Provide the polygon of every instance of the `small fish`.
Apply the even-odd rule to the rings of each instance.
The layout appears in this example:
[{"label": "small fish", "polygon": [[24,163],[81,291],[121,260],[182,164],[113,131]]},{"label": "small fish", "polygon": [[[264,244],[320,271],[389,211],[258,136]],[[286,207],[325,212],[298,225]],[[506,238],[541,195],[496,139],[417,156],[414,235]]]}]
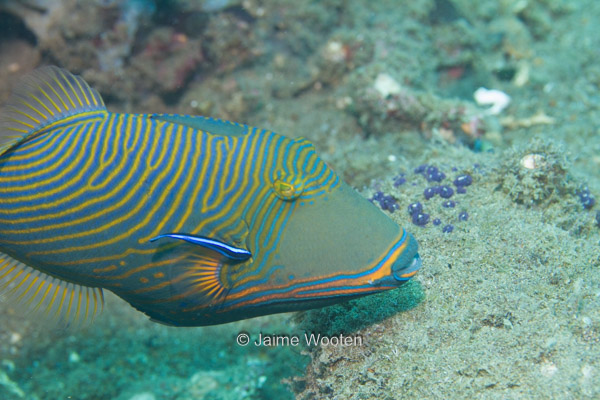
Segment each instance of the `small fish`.
[{"label": "small fish", "polygon": [[103,304],[103,288],[111,291],[157,322],[177,326],[212,325],[274,313],[320,307],[348,299],[398,287],[411,278],[421,266],[415,239],[341,180],[318,156],[312,143],[303,138],[291,139],[263,129],[222,120],[183,115],[113,113],[106,110],[100,95],[81,78],[56,67],[42,67],[24,78],[0,113],[0,293],[68,323],[91,319]]}]

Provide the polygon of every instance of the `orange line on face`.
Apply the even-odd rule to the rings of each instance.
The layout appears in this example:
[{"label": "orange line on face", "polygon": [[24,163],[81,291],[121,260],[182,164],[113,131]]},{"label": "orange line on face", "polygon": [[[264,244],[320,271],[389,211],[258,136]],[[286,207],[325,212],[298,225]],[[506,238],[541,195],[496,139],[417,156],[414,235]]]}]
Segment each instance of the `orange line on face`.
[{"label": "orange line on face", "polygon": [[402,278],[410,278],[415,275],[418,271],[419,270],[417,270],[404,274],[401,275]]},{"label": "orange line on face", "polygon": [[[392,242],[388,249],[383,254],[388,255],[387,260],[378,269],[367,275],[356,278],[336,279],[335,278],[342,275],[361,273],[358,271],[349,272],[347,271],[340,271],[333,274],[318,276],[302,279],[298,279],[286,284],[274,285],[265,284],[250,287],[242,291],[237,292],[228,296],[228,300],[237,300],[247,296],[265,291],[276,290],[284,290],[289,287],[294,285],[313,282],[319,280],[332,280],[334,281],[302,287],[303,290],[315,290],[335,287],[336,286],[360,286],[383,278],[392,275],[391,267],[406,248],[408,244],[408,236],[405,240],[392,254],[389,254],[390,250],[396,245],[403,234],[405,230],[401,230],[397,240]],[[376,261],[366,266],[363,270],[369,270],[375,267],[381,261]],[[385,255],[379,259],[384,259]]]},{"label": "orange line on face", "polygon": [[[218,310],[219,313],[224,312],[228,312],[236,309],[255,304],[258,304],[262,302],[280,299],[287,300],[313,298],[315,299],[331,297],[343,295],[356,295],[367,294],[396,288],[398,286],[375,286],[371,287],[347,289],[329,290],[321,292],[316,292],[304,294],[298,294],[296,290],[289,293],[281,293],[258,297],[258,298],[235,304],[234,306],[229,307]],[[306,290],[308,288],[302,288],[302,290]]]}]

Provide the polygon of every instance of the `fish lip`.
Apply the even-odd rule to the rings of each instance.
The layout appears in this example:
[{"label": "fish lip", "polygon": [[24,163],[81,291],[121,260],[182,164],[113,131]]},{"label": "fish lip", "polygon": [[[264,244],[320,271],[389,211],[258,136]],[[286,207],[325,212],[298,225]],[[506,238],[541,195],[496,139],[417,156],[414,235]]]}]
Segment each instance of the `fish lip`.
[{"label": "fish lip", "polygon": [[417,272],[420,268],[422,264],[421,259],[417,252],[410,263],[407,267],[404,263],[397,262],[392,266],[392,270],[394,278],[398,281],[406,281],[412,278]]}]

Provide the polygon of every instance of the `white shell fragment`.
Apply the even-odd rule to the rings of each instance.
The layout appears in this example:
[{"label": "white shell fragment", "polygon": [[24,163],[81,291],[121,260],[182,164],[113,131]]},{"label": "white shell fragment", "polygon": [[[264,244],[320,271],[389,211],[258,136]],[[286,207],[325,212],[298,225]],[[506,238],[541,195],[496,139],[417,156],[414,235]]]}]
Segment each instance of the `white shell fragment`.
[{"label": "white shell fragment", "polygon": [[384,98],[386,98],[390,95],[395,95],[401,93],[401,88],[400,84],[389,75],[385,73],[380,73],[377,77],[375,81],[374,86],[375,90]]},{"label": "white shell fragment", "polygon": [[540,154],[536,154],[532,153],[534,154],[528,154],[523,157],[520,161],[521,166],[526,169],[533,170],[543,166],[546,164],[545,157]]},{"label": "white shell fragment", "polygon": [[336,63],[340,63],[346,60],[346,53],[343,46],[342,42],[333,40],[328,42],[324,49],[324,55],[325,59],[331,62]]},{"label": "white shell fragment", "polygon": [[487,114],[492,115],[496,115],[506,108],[510,102],[510,96],[503,92],[498,90],[492,89],[491,90],[481,87],[474,92],[474,98],[477,104],[481,106],[484,105],[492,105],[486,112]]}]

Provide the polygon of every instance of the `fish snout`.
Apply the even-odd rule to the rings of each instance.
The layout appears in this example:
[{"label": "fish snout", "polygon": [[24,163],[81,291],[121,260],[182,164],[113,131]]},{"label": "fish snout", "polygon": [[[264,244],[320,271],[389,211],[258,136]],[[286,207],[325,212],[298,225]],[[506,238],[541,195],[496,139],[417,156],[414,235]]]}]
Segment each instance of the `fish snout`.
[{"label": "fish snout", "polygon": [[421,259],[418,253],[407,263],[405,259],[401,258],[396,261],[392,266],[392,272],[395,279],[399,282],[403,283],[411,279],[417,272],[420,268],[422,264]]}]

